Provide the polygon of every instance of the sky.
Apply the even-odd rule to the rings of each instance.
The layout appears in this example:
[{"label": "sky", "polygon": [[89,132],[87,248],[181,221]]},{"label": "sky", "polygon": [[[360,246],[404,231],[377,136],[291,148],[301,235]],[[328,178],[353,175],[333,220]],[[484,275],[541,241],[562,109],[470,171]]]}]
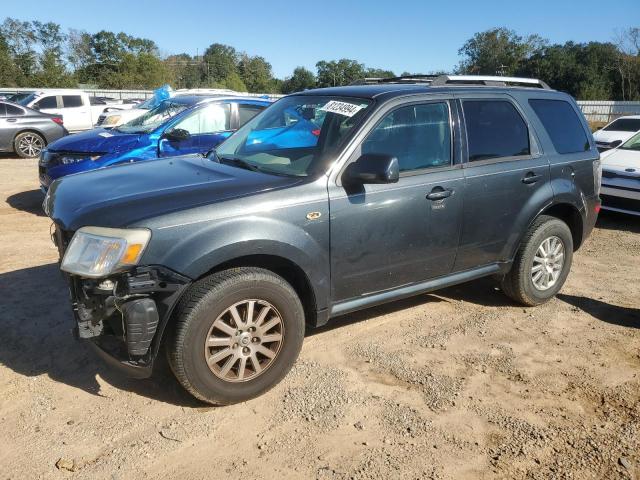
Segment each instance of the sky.
[{"label": "sky", "polygon": [[94,32],[105,29],[154,40],[163,55],[178,53],[200,54],[212,43],[224,43],[253,55],[261,55],[272,64],[275,77],[288,77],[296,66],[304,66],[315,72],[316,61],[346,58],[355,59],[369,67],[390,69],[399,74],[404,71],[416,72],[451,71],[459,61],[458,50],[474,33],[500,26],[508,27],[523,35],[536,33],[554,43],[597,41],[611,41],[617,31],[633,26],[640,26],[640,0],[538,0],[534,2],[491,0],[426,1],[414,0],[375,1],[349,0],[328,0],[320,1],[288,0],[225,2],[210,0],[113,0],[98,2],[90,0],[29,0],[25,1],[3,0],[2,15],[25,20],[55,21],[64,27]]}]

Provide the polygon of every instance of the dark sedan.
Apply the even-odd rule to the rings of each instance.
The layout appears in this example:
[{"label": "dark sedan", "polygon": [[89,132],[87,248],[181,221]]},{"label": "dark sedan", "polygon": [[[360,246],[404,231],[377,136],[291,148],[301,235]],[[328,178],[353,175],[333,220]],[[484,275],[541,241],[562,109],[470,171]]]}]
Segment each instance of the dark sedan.
[{"label": "dark sedan", "polygon": [[0,101],[0,152],[14,152],[22,158],[37,158],[46,145],[68,134],[63,125],[63,116],[43,113],[8,101]]}]

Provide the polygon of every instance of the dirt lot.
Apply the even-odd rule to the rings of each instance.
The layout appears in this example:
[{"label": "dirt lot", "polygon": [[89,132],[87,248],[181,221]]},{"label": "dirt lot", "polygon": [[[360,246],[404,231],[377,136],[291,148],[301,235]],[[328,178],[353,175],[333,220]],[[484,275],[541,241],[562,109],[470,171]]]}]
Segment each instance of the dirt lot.
[{"label": "dirt lot", "polygon": [[349,316],[307,336],[300,360],[285,381],[265,396],[244,404],[221,408],[204,407],[185,394],[162,363],[152,379],[136,382],[109,371],[85,346],[74,341],[70,334],[71,318],[65,287],[57,271],[57,253],[49,238],[50,221],[41,214],[35,162],[4,158],[0,160],[0,477],[4,479],[55,478],[163,479],[232,478],[262,479],[283,478],[353,479],[426,478],[449,479],[484,478],[640,478],[640,220],[623,216],[604,215],[587,243],[575,257],[572,273],[560,296],[543,307],[524,309],[509,302],[489,281],[479,281]]}]

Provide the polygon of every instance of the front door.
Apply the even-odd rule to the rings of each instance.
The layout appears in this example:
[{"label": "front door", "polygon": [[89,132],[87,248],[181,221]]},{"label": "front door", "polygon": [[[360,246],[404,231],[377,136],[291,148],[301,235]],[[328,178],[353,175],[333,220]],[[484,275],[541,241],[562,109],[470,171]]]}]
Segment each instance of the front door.
[{"label": "front door", "polygon": [[169,127],[168,130],[175,129],[182,129],[189,133],[188,138],[178,141],[173,141],[163,137],[159,144],[159,156],[171,156],[195,153],[206,153],[232,134],[230,104],[211,103],[199,108]]},{"label": "front door", "polygon": [[350,160],[355,160],[363,153],[391,154],[399,158],[400,178],[396,184],[365,185],[354,192],[340,185],[330,186],[331,236],[331,272],[334,303],[420,282],[449,273],[453,267],[459,237],[463,192],[462,169],[454,161],[450,107],[449,101],[441,101],[404,105],[392,109],[377,122]]}]

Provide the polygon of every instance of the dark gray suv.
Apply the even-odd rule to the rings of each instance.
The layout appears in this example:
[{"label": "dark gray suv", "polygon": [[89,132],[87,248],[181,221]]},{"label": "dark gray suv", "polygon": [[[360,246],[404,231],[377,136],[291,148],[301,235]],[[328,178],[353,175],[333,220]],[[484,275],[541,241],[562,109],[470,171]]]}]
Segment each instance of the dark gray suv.
[{"label": "dark gray suv", "polygon": [[527,307],[543,303],[558,293],[569,273],[573,253],[591,232],[599,210],[600,165],[598,152],[586,123],[573,99],[535,79],[442,76],[435,78],[392,79],[355,86],[307,91],[280,99],[207,156],[176,157],[116,167],[66,177],[51,186],[43,207],[55,223],[55,238],[71,291],[77,337],[89,340],[99,354],[133,376],[147,377],[162,346],[177,378],[196,398],[219,405],[243,401],[265,392],[283,378],[298,356],[306,329],[350,312],[486,276],[494,276],[508,296]]}]

